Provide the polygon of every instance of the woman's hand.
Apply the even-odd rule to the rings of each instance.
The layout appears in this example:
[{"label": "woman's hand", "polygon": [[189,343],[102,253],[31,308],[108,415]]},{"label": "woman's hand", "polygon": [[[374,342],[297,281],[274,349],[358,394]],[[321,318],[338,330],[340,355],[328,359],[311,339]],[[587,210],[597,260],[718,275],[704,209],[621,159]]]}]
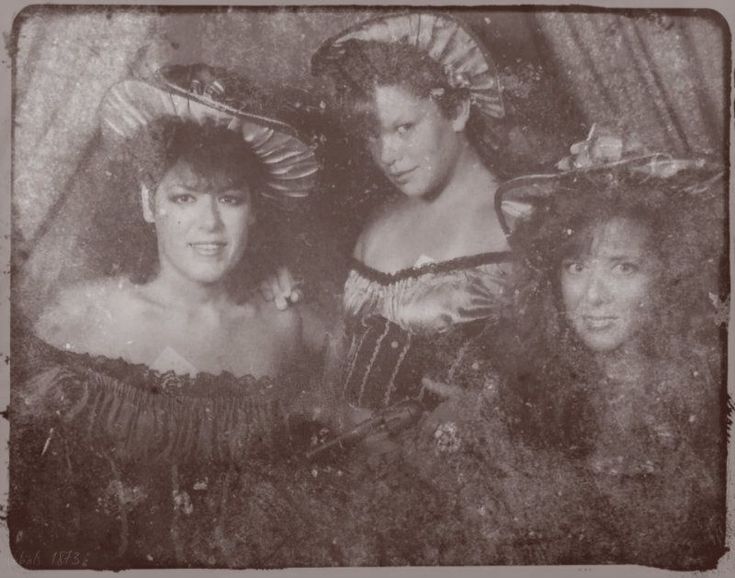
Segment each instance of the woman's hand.
[{"label": "woman's hand", "polygon": [[436,381],[428,377],[422,377],[422,384],[425,389],[426,390],[431,392],[442,398],[443,400],[458,399],[465,393],[461,387]]},{"label": "woman's hand", "polygon": [[260,290],[263,297],[266,301],[273,301],[279,310],[286,310],[290,305],[298,302],[303,298],[303,294],[300,288],[301,282],[296,280],[291,273],[286,267],[280,267],[276,274],[261,283]]}]

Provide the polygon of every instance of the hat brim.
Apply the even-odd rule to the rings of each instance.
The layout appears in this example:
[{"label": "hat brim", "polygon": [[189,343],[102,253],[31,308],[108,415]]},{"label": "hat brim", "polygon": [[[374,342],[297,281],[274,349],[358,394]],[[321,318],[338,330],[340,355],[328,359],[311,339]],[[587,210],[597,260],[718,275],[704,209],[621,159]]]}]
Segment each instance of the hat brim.
[{"label": "hat brim", "polygon": [[623,177],[641,182],[648,181],[668,184],[695,194],[712,190],[712,183],[722,178],[724,173],[722,167],[708,159],[703,158],[689,159],[678,159],[667,155],[653,154],[606,164],[580,168],[558,173],[521,176],[502,183],[496,191],[495,203],[501,226],[507,235],[512,234],[518,222],[530,217],[539,206],[552,201],[556,192],[562,189],[578,189],[582,187],[600,187]]},{"label": "hat brim", "polygon": [[345,43],[350,40],[369,42],[410,44],[425,53],[447,70],[466,77],[472,102],[483,114],[495,118],[503,118],[505,114],[496,66],[488,51],[472,31],[459,20],[448,15],[428,12],[409,12],[385,16],[379,16],[357,23],[325,41],[313,55],[311,61],[312,74],[319,76],[329,74],[330,67],[337,66],[345,55]]},{"label": "hat brim", "polygon": [[100,106],[100,114],[103,138],[112,139],[130,139],[141,129],[157,118],[171,116],[200,123],[209,121],[237,132],[251,148],[258,159],[263,163],[266,189],[261,193],[272,198],[293,197],[306,197],[315,185],[319,168],[313,149],[299,138],[292,127],[277,120],[234,108],[201,95],[186,91],[173,84],[164,82],[156,84],[132,78],[117,84],[108,91]]}]

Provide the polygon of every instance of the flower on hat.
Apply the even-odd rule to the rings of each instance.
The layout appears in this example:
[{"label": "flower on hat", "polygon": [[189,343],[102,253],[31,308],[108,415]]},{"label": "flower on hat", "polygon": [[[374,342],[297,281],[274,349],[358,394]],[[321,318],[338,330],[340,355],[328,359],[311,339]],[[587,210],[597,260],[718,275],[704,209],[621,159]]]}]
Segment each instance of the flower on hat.
[{"label": "flower on hat", "polygon": [[471,86],[471,82],[468,74],[456,70],[455,67],[448,63],[443,66],[443,70],[447,78],[449,86],[455,89],[469,89]]},{"label": "flower on hat", "polygon": [[[603,129],[598,129],[596,122],[592,126],[586,139],[571,145],[570,149],[571,155],[560,160],[556,166],[563,171],[590,168],[621,161],[626,144],[622,138]],[[628,151],[639,146],[637,142],[627,146]]]},{"label": "flower on hat", "polygon": [[717,194],[717,183],[722,181],[724,174],[722,164],[707,156],[676,158],[667,153],[655,153],[648,150],[635,135],[621,136],[594,123],[586,139],[570,146],[570,154],[557,163],[558,173],[550,174],[524,175],[502,183],[496,193],[496,201],[499,211],[501,225],[506,234],[511,234],[517,223],[530,217],[539,205],[551,200],[560,187],[579,186],[595,187],[619,179],[632,179],[638,181],[652,179],[685,191],[690,194]]}]

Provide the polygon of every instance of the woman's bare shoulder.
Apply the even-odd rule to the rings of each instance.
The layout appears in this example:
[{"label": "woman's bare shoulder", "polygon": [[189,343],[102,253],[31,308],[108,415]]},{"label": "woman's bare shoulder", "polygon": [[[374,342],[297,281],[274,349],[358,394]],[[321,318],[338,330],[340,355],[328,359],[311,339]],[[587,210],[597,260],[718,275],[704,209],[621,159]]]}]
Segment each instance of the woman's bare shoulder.
[{"label": "woman's bare shoulder", "polygon": [[55,298],[42,312],[35,325],[35,331],[39,337],[56,346],[66,346],[71,343],[81,344],[94,336],[95,333],[114,327],[125,314],[131,300],[134,286],[127,280],[122,278],[105,278],[86,281],[58,290]]},{"label": "woman's bare shoulder", "polygon": [[484,199],[468,210],[463,212],[457,220],[461,225],[460,230],[462,239],[467,245],[468,254],[479,252],[508,250],[507,236],[503,230],[498,216],[494,201],[490,199]]},{"label": "woman's bare shoulder", "polygon": [[360,261],[364,262],[368,253],[372,252],[376,245],[380,244],[397,229],[401,229],[401,223],[405,217],[406,209],[407,206],[403,198],[397,198],[382,206],[371,215],[357,240],[353,253],[353,257]]}]

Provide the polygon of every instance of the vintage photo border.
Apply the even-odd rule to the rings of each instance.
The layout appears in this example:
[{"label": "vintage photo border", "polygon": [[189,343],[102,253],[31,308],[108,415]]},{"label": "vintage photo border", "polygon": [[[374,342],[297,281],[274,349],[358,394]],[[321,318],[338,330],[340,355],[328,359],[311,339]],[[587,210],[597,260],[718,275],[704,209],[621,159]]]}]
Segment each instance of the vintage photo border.
[{"label": "vintage photo border", "polygon": [[[12,56],[9,51],[12,44],[11,31],[15,16],[26,6],[33,4],[115,5],[144,6],[167,5],[212,6],[222,5],[245,6],[252,5],[269,6],[319,6],[342,5],[372,7],[392,4],[388,2],[337,2],[326,0],[317,1],[265,2],[212,1],[176,2],[170,0],[126,2],[79,0],[75,2],[32,2],[21,0],[4,0],[0,5],[0,16],[5,50],[0,61],[0,90],[2,94],[0,161],[0,171],[2,175],[3,192],[0,196],[0,262],[3,274],[0,278],[0,409],[5,419],[0,420],[0,567],[0,574],[4,576],[29,575],[29,571],[18,566],[11,556],[8,544],[7,511],[8,489],[8,443],[9,427],[7,408],[9,404],[10,301],[11,125],[11,98]],[[451,570],[459,576],[524,576],[528,575],[561,576],[580,573],[602,576],[658,576],[672,572],[637,566],[557,566],[551,567],[466,567]],[[735,3],[731,0],[595,0],[573,3],[580,6],[606,8],[641,8],[662,9],[681,8],[714,9],[722,15],[729,25],[732,51],[732,36],[735,25]],[[276,576],[311,576],[334,575],[354,577],[361,576],[445,576],[450,570],[442,567],[402,568],[378,568],[291,569],[271,572]],[[513,8],[517,7],[571,5],[570,1],[550,0],[530,3],[464,0],[453,2],[400,2],[407,6],[485,6]],[[728,456],[728,497],[727,544],[733,549],[735,492],[733,440],[730,436]],[[125,573],[131,576],[161,575],[164,571],[166,576],[205,576],[211,574],[211,570],[133,570]],[[722,558],[718,569],[697,575],[728,576],[735,575],[735,553],[731,551]],[[735,348],[729,339],[728,348],[728,390],[733,396],[733,385]],[[732,227],[730,227],[730,269],[732,286],[733,254]],[[730,139],[732,144],[732,91],[731,87]],[[732,223],[732,187],[730,187],[729,214]],[[35,575],[57,574],[55,571],[35,571]],[[258,570],[245,570],[245,576],[253,575]],[[733,161],[733,148],[731,144],[729,159]]]}]

